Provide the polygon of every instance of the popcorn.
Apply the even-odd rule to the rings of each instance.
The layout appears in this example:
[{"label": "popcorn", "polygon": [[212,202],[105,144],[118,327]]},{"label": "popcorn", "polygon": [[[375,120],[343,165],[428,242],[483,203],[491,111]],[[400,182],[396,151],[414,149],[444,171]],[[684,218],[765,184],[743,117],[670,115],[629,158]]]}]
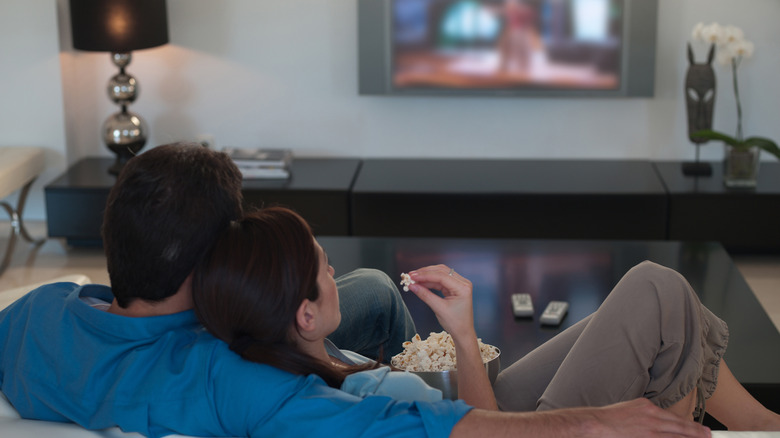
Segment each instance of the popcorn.
[{"label": "popcorn", "polygon": [[401,273],[401,280],[400,284],[402,285],[405,292],[409,292],[409,287],[410,285],[415,283],[415,281],[411,279],[410,275],[406,273]]},{"label": "popcorn", "polygon": [[[403,342],[404,351],[392,357],[391,364],[397,368],[408,371],[439,371],[456,370],[456,356],[454,343],[449,333],[443,331],[439,333],[432,333],[424,342],[417,333],[410,341]],[[478,343],[483,362],[486,363],[498,356],[498,350],[493,346],[484,343],[478,338]]]}]

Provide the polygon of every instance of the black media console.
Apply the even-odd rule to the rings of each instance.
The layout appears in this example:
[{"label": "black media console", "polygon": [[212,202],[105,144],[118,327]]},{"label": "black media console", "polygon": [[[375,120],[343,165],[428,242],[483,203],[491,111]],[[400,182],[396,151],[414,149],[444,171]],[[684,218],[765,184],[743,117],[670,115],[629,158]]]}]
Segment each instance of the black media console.
[{"label": "black media console", "polygon": [[[243,191],[247,208],[281,204],[297,210],[311,223],[318,236],[440,237],[627,240],[719,241],[731,252],[780,252],[780,165],[776,162],[763,162],[756,190],[729,190],[723,187],[720,164],[715,163],[713,177],[683,177],[680,162],[655,162],[636,160],[520,160],[295,158],[289,180],[244,180]],[[106,197],[116,178],[107,172],[111,158],[85,158],[45,187],[49,237],[64,237],[70,245],[100,245],[100,229]]]}]

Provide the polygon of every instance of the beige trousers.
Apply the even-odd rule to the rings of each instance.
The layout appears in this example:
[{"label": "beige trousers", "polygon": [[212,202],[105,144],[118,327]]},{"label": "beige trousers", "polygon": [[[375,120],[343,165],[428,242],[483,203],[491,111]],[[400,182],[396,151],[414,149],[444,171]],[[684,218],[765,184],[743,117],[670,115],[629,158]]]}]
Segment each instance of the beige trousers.
[{"label": "beige trousers", "polygon": [[500,373],[493,387],[500,409],[511,411],[529,411],[581,406],[600,406],[641,397],[647,398],[662,408],[668,407],[685,397],[699,384],[706,398],[710,397],[716,386],[719,365],[728,341],[728,329],[725,323],[704,307],[686,280],[675,271],[650,262],[643,262],[626,273],[597,311],[536,349]]}]

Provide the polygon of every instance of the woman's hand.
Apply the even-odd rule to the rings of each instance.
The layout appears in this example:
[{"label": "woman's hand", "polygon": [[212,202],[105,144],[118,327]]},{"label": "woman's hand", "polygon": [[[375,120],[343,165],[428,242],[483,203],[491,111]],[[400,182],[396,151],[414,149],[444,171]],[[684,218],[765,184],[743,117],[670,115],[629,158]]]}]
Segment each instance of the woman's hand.
[{"label": "woman's hand", "polygon": [[[473,320],[472,283],[467,279],[458,274],[447,265],[436,265],[419,269],[408,273],[414,282],[408,288],[433,310],[441,326],[456,339],[462,336],[475,336]],[[441,291],[443,298],[430,291],[430,288]]]},{"label": "woman's hand", "polygon": [[[498,410],[493,391],[482,360],[473,322],[472,283],[445,265],[436,265],[409,272],[410,278],[416,282],[408,287],[413,292],[434,311],[440,324],[452,337],[456,352],[458,388],[459,397],[467,403],[475,407],[492,410]],[[443,298],[435,294],[430,289],[442,291]]]}]

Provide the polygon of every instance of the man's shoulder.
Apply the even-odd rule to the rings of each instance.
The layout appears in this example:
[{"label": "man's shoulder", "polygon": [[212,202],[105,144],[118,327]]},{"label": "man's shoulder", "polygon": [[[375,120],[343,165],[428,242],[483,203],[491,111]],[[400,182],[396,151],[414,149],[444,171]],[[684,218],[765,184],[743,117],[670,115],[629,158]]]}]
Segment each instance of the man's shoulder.
[{"label": "man's shoulder", "polygon": [[[29,292],[26,296],[34,300],[41,300],[50,299],[54,297],[58,297],[65,298],[76,290],[85,287],[75,283],[65,282],[58,282],[56,283],[51,283],[40,286]],[[104,287],[108,286],[101,286]]]},{"label": "man's shoulder", "polygon": [[[280,383],[290,383],[304,379],[304,377],[292,374],[269,365],[250,361],[231,351],[225,343],[213,337],[204,329],[195,342],[196,348],[208,349],[211,353],[211,362],[209,367],[214,377],[232,381],[237,381],[236,377],[240,375],[242,379],[262,381],[270,380]],[[238,385],[246,386],[246,380]]]},{"label": "man's shoulder", "polygon": [[20,293],[16,296],[4,296],[0,297],[0,301],[5,301],[0,304],[0,316],[5,315],[34,314],[39,312],[45,313],[47,308],[56,310],[64,308],[64,302],[82,286],[74,283],[65,282],[42,285],[28,292]]}]

